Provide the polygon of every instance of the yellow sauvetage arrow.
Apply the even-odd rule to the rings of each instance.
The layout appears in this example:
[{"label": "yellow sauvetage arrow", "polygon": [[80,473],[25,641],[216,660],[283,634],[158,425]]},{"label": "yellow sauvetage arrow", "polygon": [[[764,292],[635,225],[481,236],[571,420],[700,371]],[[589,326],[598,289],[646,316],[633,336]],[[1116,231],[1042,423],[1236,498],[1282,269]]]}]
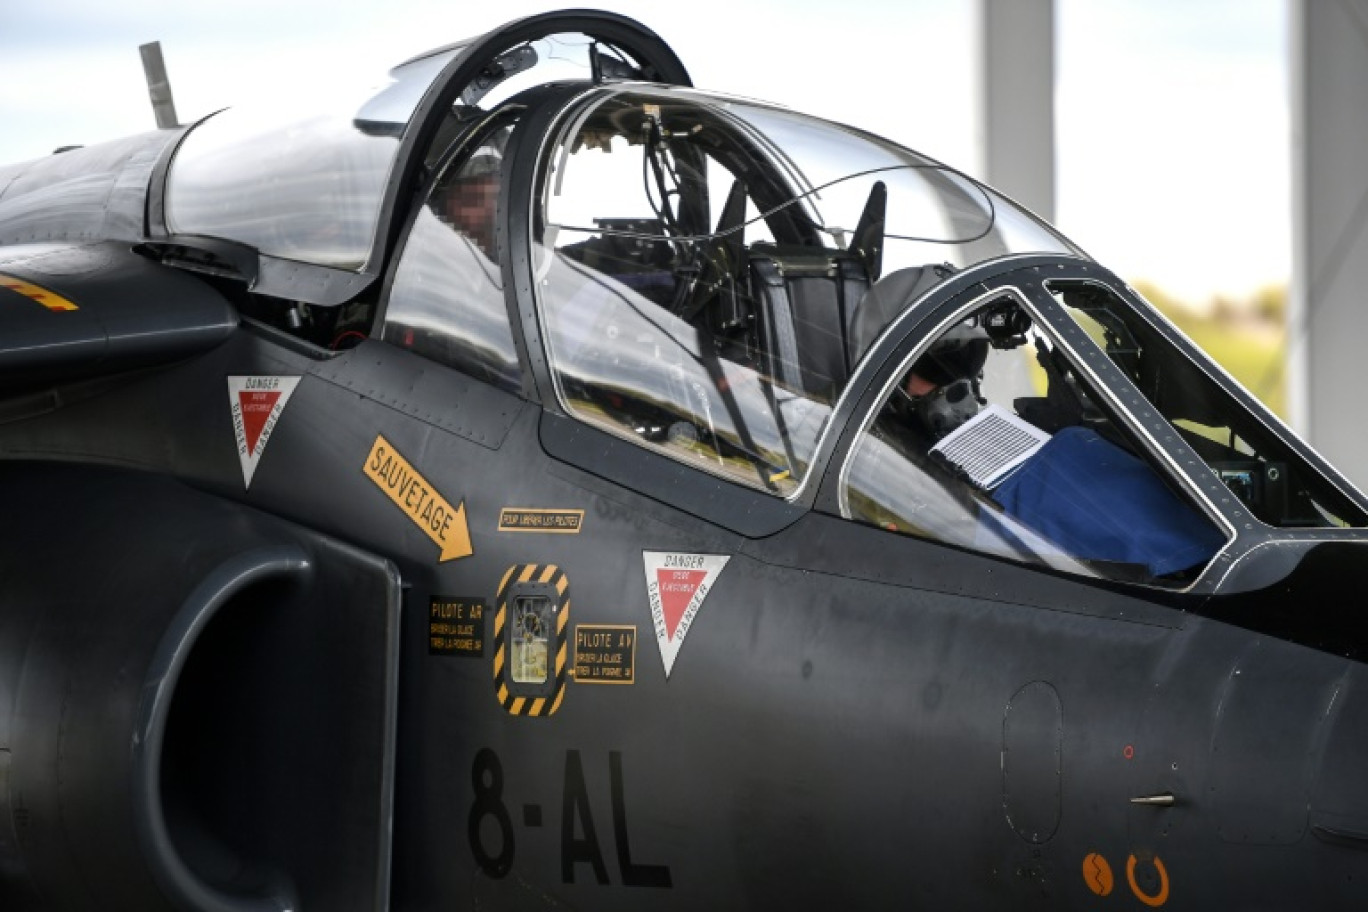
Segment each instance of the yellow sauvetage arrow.
[{"label": "yellow sauvetage arrow", "polygon": [[473,552],[463,502],[454,509],[383,436],[378,435],[363,466],[363,471],[440,549],[439,562],[470,556]]}]

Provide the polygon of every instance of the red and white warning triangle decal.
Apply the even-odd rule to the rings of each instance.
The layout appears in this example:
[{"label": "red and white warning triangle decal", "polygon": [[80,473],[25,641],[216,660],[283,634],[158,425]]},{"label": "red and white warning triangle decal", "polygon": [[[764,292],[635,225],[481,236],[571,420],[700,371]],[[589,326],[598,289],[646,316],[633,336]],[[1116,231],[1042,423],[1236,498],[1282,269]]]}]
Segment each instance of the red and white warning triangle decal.
[{"label": "red and white warning triangle decal", "polygon": [[284,408],[299,382],[300,377],[262,376],[230,376],[227,378],[232,419],[245,487],[249,487],[260,458]]},{"label": "red and white warning triangle decal", "polygon": [[643,555],[646,580],[654,629],[661,653],[665,674],[668,679],[681,645],[706,597],[728,561],[730,556],[645,551]]}]

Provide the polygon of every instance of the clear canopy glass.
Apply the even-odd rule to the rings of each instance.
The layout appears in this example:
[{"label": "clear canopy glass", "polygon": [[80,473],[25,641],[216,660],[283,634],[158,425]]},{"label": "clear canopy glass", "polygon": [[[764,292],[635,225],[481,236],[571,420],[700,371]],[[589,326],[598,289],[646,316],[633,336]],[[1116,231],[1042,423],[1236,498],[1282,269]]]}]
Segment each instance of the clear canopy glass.
[{"label": "clear canopy glass", "polygon": [[[382,202],[400,144],[418,104],[443,68],[468,45],[458,44],[409,60],[378,80],[359,81],[351,77],[329,84],[333,97],[309,100],[311,116],[301,117],[297,107],[283,100],[226,110],[200,123],[185,138],[170,169],[166,197],[166,221],[172,233],[222,238],[246,244],[267,255],[341,269],[362,270],[372,249]],[[518,46],[499,57],[500,78],[476,77],[460,94],[437,133],[435,154],[465,124],[531,85],[562,79],[588,80],[591,76],[590,54],[595,42],[582,34],[557,34]]]},{"label": "clear canopy glass", "polygon": [[[572,415],[709,471],[787,497],[801,485],[831,410],[860,359],[889,321],[934,284],[975,263],[1019,253],[1082,253],[1037,218],[962,173],[858,130],[759,103],[693,91],[633,85],[591,91],[567,119],[553,146],[534,250],[543,325],[562,402]],[[878,292],[880,277],[904,276],[913,267],[931,278],[910,296],[901,277],[895,294]]]},{"label": "clear canopy glass", "polygon": [[421,96],[456,51],[450,49],[395,68],[377,90],[373,87],[359,97],[343,94],[324,104],[320,112],[303,119],[292,105],[262,105],[224,110],[196,126],[184,140],[169,170],[166,197],[166,221],[171,233],[217,237],[247,244],[264,254],[326,266],[360,270],[370,252],[384,190],[404,131]]}]

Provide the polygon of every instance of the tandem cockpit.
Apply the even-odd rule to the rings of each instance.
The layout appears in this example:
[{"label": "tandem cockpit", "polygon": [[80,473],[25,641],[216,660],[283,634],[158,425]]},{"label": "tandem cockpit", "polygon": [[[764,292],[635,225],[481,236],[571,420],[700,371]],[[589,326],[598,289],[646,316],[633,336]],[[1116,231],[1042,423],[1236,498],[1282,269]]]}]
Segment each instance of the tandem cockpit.
[{"label": "tandem cockpit", "polygon": [[458,45],[411,61],[344,119],[277,133],[257,132],[222,114],[191,132],[167,172],[165,234],[217,238],[255,250],[262,264],[242,311],[329,351],[376,339],[445,366],[757,497],[832,513],[857,523],[1072,574],[1181,590],[1212,582],[1258,542],[1368,526],[1365,499],[1132,291],[1046,223],[975,179],[873,134],[764,103],[694,90],[673,54],[636,34],[594,32],[523,36],[516,29],[491,45]]}]

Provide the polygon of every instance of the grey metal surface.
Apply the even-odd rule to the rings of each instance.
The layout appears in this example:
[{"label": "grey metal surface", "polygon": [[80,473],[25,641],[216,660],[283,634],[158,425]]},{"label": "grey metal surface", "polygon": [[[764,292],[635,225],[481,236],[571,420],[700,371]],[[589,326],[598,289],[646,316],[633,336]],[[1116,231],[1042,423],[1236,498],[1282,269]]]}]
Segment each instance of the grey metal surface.
[{"label": "grey metal surface", "polygon": [[158,129],[169,129],[178,126],[173,97],[160,42],[156,41],[139,46],[150,97]]},{"label": "grey metal surface", "polygon": [[979,0],[982,107],[986,181],[1046,219],[1053,222],[1055,206],[1054,69],[1054,0]]},{"label": "grey metal surface", "polygon": [[1293,176],[1293,278],[1289,303],[1289,406],[1293,424],[1327,459],[1360,485],[1368,482],[1368,435],[1364,429],[1365,408],[1360,384],[1353,377],[1361,367],[1363,339],[1368,338],[1368,311],[1364,299],[1368,276],[1368,125],[1368,0],[1296,0],[1291,5]]}]

